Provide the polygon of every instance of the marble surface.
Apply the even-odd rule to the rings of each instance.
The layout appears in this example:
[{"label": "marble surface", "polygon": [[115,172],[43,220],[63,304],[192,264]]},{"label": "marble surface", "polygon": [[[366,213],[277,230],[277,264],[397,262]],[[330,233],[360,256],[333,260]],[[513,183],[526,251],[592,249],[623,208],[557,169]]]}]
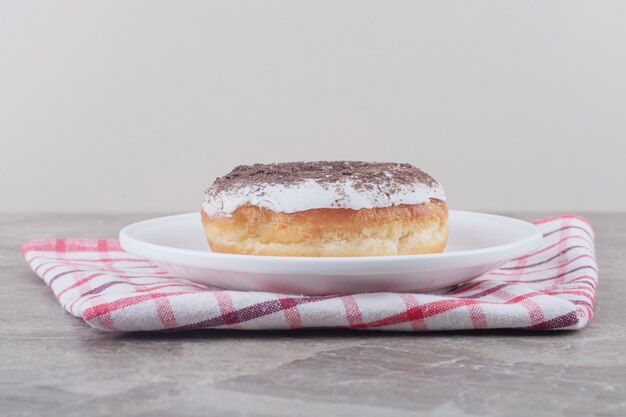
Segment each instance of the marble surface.
[{"label": "marble surface", "polygon": [[[578,416],[626,416],[626,214],[588,214],[597,234],[600,277],[596,314],[591,324],[581,331],[542,333],[511,331],[451,332],[404,334],[346,331],[242,332],[230,331],[201,331],[172,334],[108,334],[89,328],[86,324],[64,312],[42,281],[29,270],[19,251],[21,242],[39,236],[114,237],[122,225],[151,215],[0,215],[0,416],[167,416],[295,416],[339,415],[344,416]],[[516,214],[528,220],[541,214]]]}]

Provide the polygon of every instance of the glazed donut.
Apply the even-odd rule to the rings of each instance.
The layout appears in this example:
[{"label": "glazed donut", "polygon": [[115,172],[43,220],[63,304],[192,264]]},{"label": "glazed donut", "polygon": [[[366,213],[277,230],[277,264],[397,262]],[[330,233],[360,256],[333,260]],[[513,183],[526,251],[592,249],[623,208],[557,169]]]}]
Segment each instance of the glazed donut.
[{"label": "glazed donut", "polygon": [[205,233],[210,247],[215,252],[258,255],[330,257],[399,255],[443,252],[448,236],[448,212],[444,190],[430,175],[408,164],[339,161],[335,162],[307,162],[243,165],[216,180],[206,192],[201,215]]}]

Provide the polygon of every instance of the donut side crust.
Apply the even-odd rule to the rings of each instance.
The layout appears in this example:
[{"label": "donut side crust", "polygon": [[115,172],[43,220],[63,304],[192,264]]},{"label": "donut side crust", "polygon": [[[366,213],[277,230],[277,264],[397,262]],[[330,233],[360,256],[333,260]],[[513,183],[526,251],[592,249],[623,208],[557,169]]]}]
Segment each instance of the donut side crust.
[{"label": "donut side crust", "polygon": [[201,217],[208,243],[214,252],[238,254],[281,256],[334,257],[361,256],[383,256],[436,253],[443,252],[448,236],[448,210],[446,202],[436,199],[431,199],[426,203],[356,210],[337,208],[321,208],[291,213],[277,212],[253,205],[240,206],[231,216],[209,216],[202,210]]}]

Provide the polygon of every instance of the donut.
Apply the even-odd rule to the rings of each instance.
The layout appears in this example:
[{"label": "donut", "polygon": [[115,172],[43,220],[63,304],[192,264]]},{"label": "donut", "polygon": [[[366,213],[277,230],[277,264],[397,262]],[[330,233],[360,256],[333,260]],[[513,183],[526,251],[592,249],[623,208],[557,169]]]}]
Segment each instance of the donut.
[{"label": "donut", "polygon": [[224,176],[216,179],[206,192],[200,216],[211,251],[223,253],[278,256],[335,257],[407,255],[442,252],[447,242],[448,230],[448,210],[443,187],[428,174],[409,164],[343,161],[329,162],[322,161],[244,165],[238,166]]}]

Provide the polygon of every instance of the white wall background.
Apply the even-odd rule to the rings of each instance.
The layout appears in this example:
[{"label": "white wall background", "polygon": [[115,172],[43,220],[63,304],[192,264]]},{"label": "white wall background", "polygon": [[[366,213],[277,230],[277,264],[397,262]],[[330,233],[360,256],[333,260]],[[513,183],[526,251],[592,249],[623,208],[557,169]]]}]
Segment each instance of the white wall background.
[{"label": "white wall background", "polygon": [[443,183],[454,208],[489,210],[626,210],[624,157],[626,153],[626,1],[306,1],[104,1],[0,1],[0,211],[182,211],[199,209],[205,187],[217,176],[242,163],[328,159],[407,161],[426,169]]}]

